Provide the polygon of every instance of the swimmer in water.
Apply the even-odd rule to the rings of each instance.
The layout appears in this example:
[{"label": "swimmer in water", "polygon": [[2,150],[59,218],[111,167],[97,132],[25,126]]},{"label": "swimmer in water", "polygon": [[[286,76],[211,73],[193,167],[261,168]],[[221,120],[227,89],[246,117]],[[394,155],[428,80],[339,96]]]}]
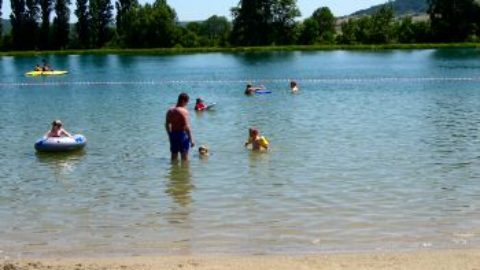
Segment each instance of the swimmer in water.
[{"label": "swimmer in water", "polygon": [[201,98],[197,98],[196,101],[195,107],[195,111],[202,111],[208,108],[207,107],[207,106]]},{"label": "swimmer in water", "polygon": [[263,150],[267,150],[269,146],[269,142],[268,141],[265,137],[260,135],[259,131],[257,128],[251,127],[253,128],[249,128],[249,135],[248,139],[245,143],[245,147],[246,147],[251,144],[252,146],[252,150],[257,151]]},{"label": "swimmer in water", "polygon": [[247,84],[246,87],[245,91],[245,95],[252,95],[256,92],[260,90],[264,90],[266,88],[263,85],[259,86],[252,86],[252,84]]},{"label": "swimmer in water", "polygon": [[299,91],[299,89],[298,85],[296,81],[291,81],[290,84],[290,88],[292,93],[295,93]]},{"label": "swimmer in water", "polygon": [[198,150],[199,152],[199,156],[201,157],[205,157],[209,156],[209,150],[207,146],[205,145],[201,145]]}]

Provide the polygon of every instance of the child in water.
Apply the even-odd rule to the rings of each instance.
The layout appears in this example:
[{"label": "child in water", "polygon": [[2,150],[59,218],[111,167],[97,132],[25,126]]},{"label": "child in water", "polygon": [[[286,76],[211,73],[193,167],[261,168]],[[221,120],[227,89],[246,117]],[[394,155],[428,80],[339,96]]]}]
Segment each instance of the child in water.
[{"label": "child in water", "polygon": [[205,104],[201,98],[197,98],[196,101],[195,108],[193,108],[197,111],[202,111],[206,109],[207,109],[207,105]]},{"label": "child in water", "polygon": [[262,85],[258,86],[252,86],[252,84],[247,84],[245,90],[245,95],[252,95],[256,92],[260,90],[262,90],[266,88]]},{"label": "child in water", "polygon": [[59,120],[55,120],[52,122],[52,126],[51,128],[44,136],[45,138],[56,137],[63,137],[61,136],[68,137],[74,137],[64,129],[62,127],[63,125],[61,121]]},{"label": "child in water", "polygon": [[246,147],[250,144],[252,144],[252,150],[258,151],[259,150],[267,150],[269,146],[269,142],[268,141],[265,137],[260,135],[258,129],[254,128],[249,128],[249,137],[247,141],[245,143],[245,147]]},{"label": "child in water", "polygon": [[201,145],[198,150],[199,152],[199,156],[201,157],[205,157],[209,156],[209,151],[207,146],[205,145]]},{"label": "child in water", "polygon": [[298,85],[296,81],[291,81],[290,84],[291,92],[294,93],[298,92],[299,90],[299,89]]}]

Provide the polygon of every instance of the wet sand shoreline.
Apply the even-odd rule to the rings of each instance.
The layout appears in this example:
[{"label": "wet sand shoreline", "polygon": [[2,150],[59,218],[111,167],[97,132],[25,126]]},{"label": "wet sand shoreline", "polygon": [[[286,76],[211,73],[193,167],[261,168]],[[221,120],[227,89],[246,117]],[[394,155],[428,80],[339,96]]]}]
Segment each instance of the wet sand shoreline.
[{"label": "wet sand shoreline", "polygon": [[480,270],[480,249],[421,251],[397,252],[344,253],[294,256],[286,255],[246,256],[151,256],[125,257],[111,257],[99,258],[85,257],[74,258],[6,259],[0,260],[0,269],[7,270],[27,270],[31,269],[44,270],[48,269],[52,270],[59,269],[72,270],[91,269],[95,270],[120,269],[124,270],[143,269],[218,269],[241,270],[259,269],[266,270],[300,269],[304,270],[315,269],[404,269],[414,270],[445,269]]}]

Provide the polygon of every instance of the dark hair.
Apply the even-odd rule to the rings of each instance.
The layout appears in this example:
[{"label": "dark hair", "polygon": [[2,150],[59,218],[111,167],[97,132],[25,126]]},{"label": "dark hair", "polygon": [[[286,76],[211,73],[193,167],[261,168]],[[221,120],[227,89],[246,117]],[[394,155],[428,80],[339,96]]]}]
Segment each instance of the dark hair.
[{"label": "dark hair", "polygon": [[178,104],[179,104],[183,102],[187,103],[189,100],[189,98],[188,94],[185,93],[181,93],[178,97],[177,105]]},{"label": "dark hair", "polygon": [[52,122],[52,126],[60,126],[61,127],[62,126],[62,122],[59,120],[55,120]]}]

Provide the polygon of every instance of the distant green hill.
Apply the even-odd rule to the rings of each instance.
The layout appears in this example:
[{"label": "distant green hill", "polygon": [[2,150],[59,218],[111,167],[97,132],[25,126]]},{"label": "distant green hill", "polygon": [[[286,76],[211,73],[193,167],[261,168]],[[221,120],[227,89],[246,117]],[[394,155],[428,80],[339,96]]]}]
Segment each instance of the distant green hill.
[{"label": "distant green hill", "polygon": [[[427,0],[396,0],[391,2],[396,16],[400,16],[408,14],[421,14],[427,12]],[[367,9],[360,10],[350,15],[351,16],[368,15],[372,14],[379,9],[384,5],[388,5],[389,3],[373,6]]]}]

